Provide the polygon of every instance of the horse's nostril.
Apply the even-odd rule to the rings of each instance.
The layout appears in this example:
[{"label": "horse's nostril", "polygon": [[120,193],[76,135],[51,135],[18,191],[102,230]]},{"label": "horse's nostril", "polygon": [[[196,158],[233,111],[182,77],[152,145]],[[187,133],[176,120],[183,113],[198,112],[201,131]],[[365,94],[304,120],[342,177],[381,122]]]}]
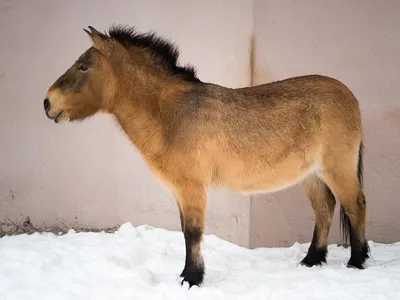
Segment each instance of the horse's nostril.
[{"label": "horse's nostril", "polygon": [[44,108],[46,112],[50,109],[50,101],[47,99],[45,99],[44,102]]}]

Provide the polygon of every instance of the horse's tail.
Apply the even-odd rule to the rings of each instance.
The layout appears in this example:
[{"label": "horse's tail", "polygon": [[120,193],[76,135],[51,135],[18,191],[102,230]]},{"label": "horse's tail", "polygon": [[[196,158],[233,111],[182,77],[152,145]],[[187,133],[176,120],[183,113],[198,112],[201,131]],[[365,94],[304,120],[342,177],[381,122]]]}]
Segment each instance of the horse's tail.
[{"label": "horse's tail", "polygon": [[[346,214],[343,206],[341,204],[340,211],[340,218],[342,238],[345,246],[347,246],[351,232],[351,223],[349,218]],[[359,147],[358,157],[357,174],[358,180],[360,184],[360,189],[364,188],[363,187],[363,152],[364,148],[362,140]]]}]

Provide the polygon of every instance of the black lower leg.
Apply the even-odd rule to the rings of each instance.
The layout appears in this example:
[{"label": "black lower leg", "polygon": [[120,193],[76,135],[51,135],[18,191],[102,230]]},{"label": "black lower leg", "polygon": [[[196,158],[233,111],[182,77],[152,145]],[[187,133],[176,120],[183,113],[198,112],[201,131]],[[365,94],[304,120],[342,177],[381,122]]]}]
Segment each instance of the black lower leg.
[{"label": "black lower leg", "polygon": [[327,249],[326,247],[322,248],[317,247],[318,243],[318,237],[319,239],[318,231],[317,227],[315,227],[312,241],[307,254],[305,258],[301,261],[301,265],[308,266],[306,267],[311,267],[315,265],[321,265],[321,264],[326,262]]},{"label": "black lower leg", "polygon": [[185,264],[183,269],[180,275],[180,277],[185,277],[185,276],[187,272],[187,268],[189,255],[188,252],[188,247],[186,246]]},{"label": "black lower leg", "polygon": [[182,285],[184,282],[188,282],[190,288],[194,285],[199,285],[203,282],[204,274],[204,264],[203,259],[201,255],[200,249],[200,245],[202,236],[202,232],[201,228],[197,227],[185,226],[184,237],[185,235],[186,253],[186,264],[184,269],[185,273],[183,276]]},{"label": "black lower leg", "polygon": [[181,277],[185,277],[186,271],[187,273],[188,258],[188,253],[187,248],[186,246],[186,250],[185,263],[184,268],[181,273],[180,276]]},{"label": "black lower leg", "polygon": [[182,180],[181,181],[177,180],[176,193],[181,216],[181,223],[183,230],[185,241],[186,252],[185,267],[181,274],[183,278],[182,283],[188,282],[189,288],[195,285],[199,285],[203,282],[204,274],[204,263],[202,258],[200,246],[202,238],[205,221],[206,199],[205,187],[202,183]]},{"label": "black lower leg", "polygon": [[[187,247],[186,248],[185,263],[184,268],[181,273],[180,276],[180,277],[184,277],[186,273],[187,265],[188,256]],[[184,221],[182,212],[180,208],[179,207],[180,218],[181,228],[182,232],[184,232]]]},{"label": "black lower leg", "polygon": [[350,241],[351,251],[351,256],[347,266],[351,268],[364,269],[364,265],[365,261],[369,258],[369,247],[365,235],[365,223],[366,207],[365,196],[361,190],[357,199],[357,204],[356,208],[348,208],[344,207],[344,213],[348,220],[348,229]]},{"label": "black lower leg", "polygon": [[363,239],[358,238],[358,236],[352,226],[351,225],[350,238],[351,252],[351,256],[347,266],[351,268],[362,269],[364,269],[364,265],[365,261],[369,258],[369,247],[367,242],[365,238]]}]

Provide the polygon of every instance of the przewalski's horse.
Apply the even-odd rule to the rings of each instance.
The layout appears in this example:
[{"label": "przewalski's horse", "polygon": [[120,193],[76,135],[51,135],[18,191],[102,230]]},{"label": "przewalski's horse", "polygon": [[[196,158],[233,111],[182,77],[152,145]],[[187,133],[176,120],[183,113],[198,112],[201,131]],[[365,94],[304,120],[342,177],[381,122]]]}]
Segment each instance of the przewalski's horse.
[{"label": "przewalski's horse", "polygon": [[205,224],[206,192],[209,185],[218,186],[241,192],[272,192],[300,183],[311,202],[315,215],[315,229],[308,253],[301,263],[307,266],[319,265],[326,261],[328,236],[336,200],[341,203],[341,221],[345,237],[350,237],[351,256],[347,266],[362,269],[370,251],[365,237],[366,203],[362,188],[362,127],[358,101],[349,89],[338,80],[318,75],[297,77],[252,87],[234,89],[200,81],[191,66],[177,66],[178,49],[170,42],[151,33],[140,34],[130,27],[114,26],[106,33],[101,33],[91,27],[86,31],[93,44],[48,90],[44,103],[45,115],[56,122],[82,120],[99,112],[113,114],[132,142],[139,150],[153,173],[173,191],[177,199],[186,246],[186,261],[181,276],[190,286],[202,284],[204,274],[204,265],[200,247]]}]

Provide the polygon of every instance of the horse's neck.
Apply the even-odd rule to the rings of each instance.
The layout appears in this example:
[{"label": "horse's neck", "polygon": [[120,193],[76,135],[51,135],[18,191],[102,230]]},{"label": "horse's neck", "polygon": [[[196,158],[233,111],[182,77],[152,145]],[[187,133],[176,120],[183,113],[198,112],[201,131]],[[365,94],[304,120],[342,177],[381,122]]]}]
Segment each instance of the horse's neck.
[{"label": "horse's neck", "polygon": [[138,148],[143,155],[155,155],[162,150],[163,146],[162,131],[160,122],[153,109],[129,99],[125,101],[121,101],[114,107],[112,112],[115,116],[118,122],[130,139],[133,144]]},{"label": "horse's neck", "polygon": [[[113,105],[112,112],[116,117],[121,126],[131,140],[142,153],[147,156],[154,156],[160,154],[165,148],[165,143],[163,135],[165,125],[169,126],[168,121],[161,119],[161,111],[167,115],[171,115],[168,113],[174,106],[177,98],[181,97],[185,92],[189,84],[185,82],[179,82],[173,81],[167,82],[165,78],[161,79],[152,76],[151,80],[137,79],[135,88],[125,87],[119,89],[125,91],[130,91],[129,94],[122,97]],[[148,82],[152,83],[150,86]]]}]

